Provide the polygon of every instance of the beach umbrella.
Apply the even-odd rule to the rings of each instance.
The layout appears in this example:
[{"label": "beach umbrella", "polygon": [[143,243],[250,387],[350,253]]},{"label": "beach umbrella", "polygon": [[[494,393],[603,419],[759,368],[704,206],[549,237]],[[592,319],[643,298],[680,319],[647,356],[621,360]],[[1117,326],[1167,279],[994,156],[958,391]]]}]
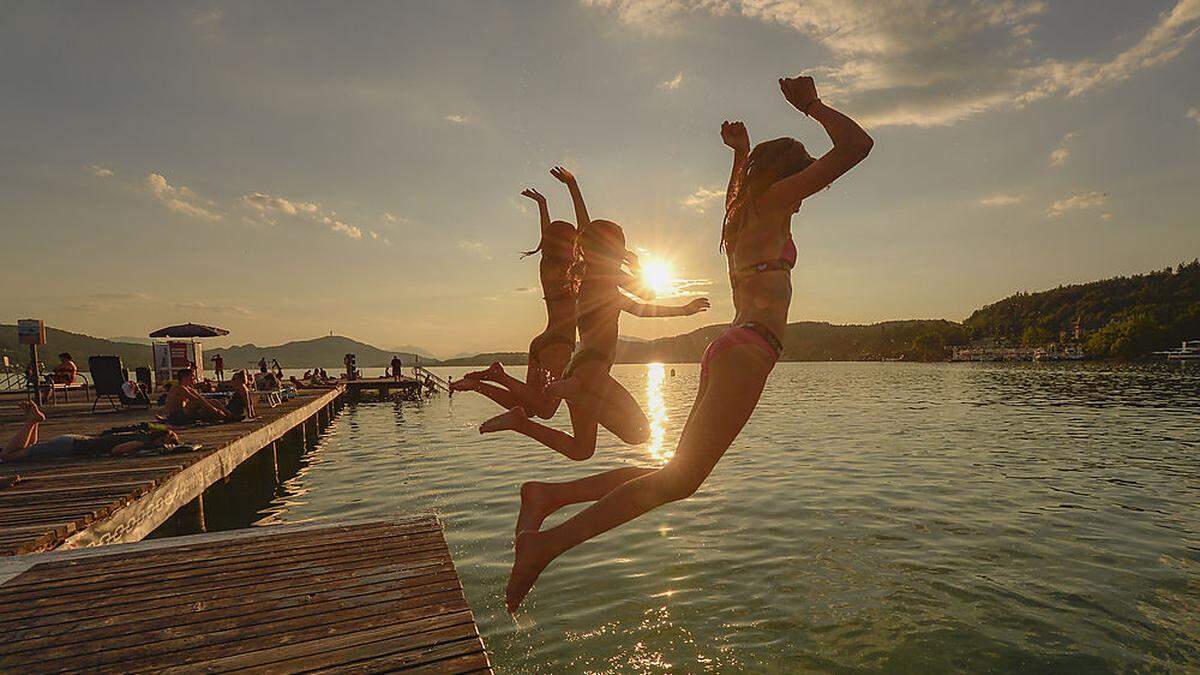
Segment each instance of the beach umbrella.
[{"label": "beach umbrella", "polygon": [[158,329],[148,335],[152,338],[210,338],[228,335],[229,331],[221,328],[191,323],[187,323]]}]

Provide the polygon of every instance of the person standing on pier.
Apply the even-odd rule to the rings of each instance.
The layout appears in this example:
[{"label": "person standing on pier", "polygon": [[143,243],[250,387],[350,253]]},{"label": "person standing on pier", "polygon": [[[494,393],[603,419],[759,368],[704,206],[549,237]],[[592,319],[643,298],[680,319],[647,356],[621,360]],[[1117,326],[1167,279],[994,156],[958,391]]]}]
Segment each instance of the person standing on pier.
[{"label": "person standing on pier", "polygon": [[212,358],[216,378],[218,382],[224,382],[224,359],[220,354],[216,354]]},{"label": "person standing on pier", "polygon": [[402,378],[402,361],[398,355],[394,355],[390,363],[392,378],[396,381],[400,381]]}]

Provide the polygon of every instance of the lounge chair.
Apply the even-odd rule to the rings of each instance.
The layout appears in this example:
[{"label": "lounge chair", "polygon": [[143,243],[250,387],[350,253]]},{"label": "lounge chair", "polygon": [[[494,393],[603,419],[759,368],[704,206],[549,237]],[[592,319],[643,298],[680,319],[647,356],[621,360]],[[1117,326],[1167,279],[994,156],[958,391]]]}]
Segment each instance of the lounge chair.
[{"label": "lounge chair", "polygon": [[88,360],[89,371],[93,380],[93,387],[96,395],[92,409],[93,414],[102,396],[107,398],[112,410],[139,408],[148,409],[151,403],[146,396],[131,396],[123,390],[128,378],[127,372],[122,366],[120,357],[114,356],[91,356]]}]

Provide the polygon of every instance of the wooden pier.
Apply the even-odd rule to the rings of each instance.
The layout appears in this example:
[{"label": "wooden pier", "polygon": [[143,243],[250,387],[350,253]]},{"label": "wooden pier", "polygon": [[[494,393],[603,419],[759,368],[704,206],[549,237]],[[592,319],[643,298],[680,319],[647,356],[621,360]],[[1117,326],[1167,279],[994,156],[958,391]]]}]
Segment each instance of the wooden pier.
[{"label": "wooden pier", "polygon": [[307,672],[490,672],[490,665],[436,518],[426,517],[404,521],[273,526],[80,550],[18,556],[0,561],[0,672],[160,672],[164,673],[245,671],[278,673]]},{"label": "wooden pier", "polygon": [[[329,422],[333,407],[340,403],[341,388],[302,390],[299,396],[273,408],[259,404],[256,420],[218,425],[182,428],[177,431],[184,443],[200,443],[204,447],[193,453],[158,456],[106,457],[30,463],[0,464],[0,477],[18,475],[22,478],[16,485],[0,489],[0,555],[140,541],[177,511],[200,497],[206,488],[229,475],[246,460],[263,449],[274,449],[274,444],[286,435],[313,436]],[[47,420],[41,425],[40,436],[43,440],[65,433],[96,434],[109,427],[154,420],[152,411],[91,415],[86,404],[47,406]],[[15,406],[7,409],[0,435],[6,441],[21,425]]]},{"label": "wooden pier", "polygon": [[356,401],[365,394],[374,396],[381,400],[391,399],[394,394],[399,394],[405,398],[413,398],[419,396],[424,388],[423,382],[411,378],[403,377],[399,379],[391,378],[369,378],[350,380],[342,380],[338,383],[345,388],[349,397]]}]

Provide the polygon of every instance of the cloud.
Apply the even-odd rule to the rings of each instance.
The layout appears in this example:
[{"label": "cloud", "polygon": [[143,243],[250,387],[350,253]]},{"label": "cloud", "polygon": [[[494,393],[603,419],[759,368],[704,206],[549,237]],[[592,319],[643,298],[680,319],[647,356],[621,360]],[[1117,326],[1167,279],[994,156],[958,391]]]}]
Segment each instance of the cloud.
[{"label": "cloud", "polygon": [[89,164],[84,166],[84,169],[97,177],[110,177],[114,175],[114,170],[94,164]]},{"label": "cloud", "polygon": [[474,123],[474,120],[470,116],[458,114],[447,114],[443,119],[455,124],[465,125]]},{"label": "cloud", "polygon": [[692,209],[700,213],[704,213],[709,208],[717,204],[722,204],[726,196],[725,191],[719,188],[710,188],[701,186],[697,188],[693,193],[681,201],[682,206]]},{"label": "cloud", "polygon": [[405,223],[409,222],[409,219],[399,216],[397,216],[390,212],[385,211],[382,215],[385,221],[394,224]]},{"label": "cloud", "polygon": [[1087,209],[1092,208],[1106,204],[1108,200],[1107,194],[1094,191],[1086,193],[1076,194],[1054,202],[1049,206],[1048,213],[1048,217],[1055,217],[1069,211]]},{"label": "cloud", "polygon": [[1068,132],[1063,138],[1058,146],[1051,152],[1049,160],[1049,166],[1054,167],[1060,166],[1066,162],[1070,155],[1071,151],[1068,145],[1071,139],[1075,136],[1075,132]]},{"label": "cloud", "polygon": [[155,173],[147,174],[144,183],[153,196],[171,210],[190,217],[213,221],[222,219],[223,215],[215,209],[215,203],[200,197],[185,186],[174,187],[162,175]]},{"label": "cloud", "polygon": [[275,197],[262,193],[256,192],[241,196],[240,201],[243,206],[256,212],[271,224],[275,224],[273,217],[277,214],[293,216],[303,213],[308,214],[316,214],[319,209],[319,204],[308,202],[296,202],[280,197]]},{"label": "cloud", "polygon": [[308,222],[324,225],[332,232],[354,239],[368,238],[390,246],[391,241],[372,230],[367,230],[345,222],[337,216],[336,211],[326,209],[316,202],[299,201],[257,192],[241,196],[239,202],[244,211],[251,213],[257,221],[274,226],[284,219],[296,222]]},{"label": "cloud", "polygon": [[582,0],[584,4],[606,8],[630,26],[653,33],[675,30],[692,14],[745,17],[790,28],[830,49],[833,65],[811,70],[823,93],[834,96],[869,125],[948,125],[986,111],[1019,106],[1051,96],[1071,97],[1128,79],[1138,72],[1176,59],[1200,32],[1200,0],[1180,0],[1132,45],[1111,58],[1066,60],[1039,58],[1031,52],[1039,18],[1048,8],[1043,0],[948,2],[937,0]]},{"label": "cloud", "polygon": [[1024,196],[1005,193],[997,193],[980,199],[978,203],[983,206],[995,207],[996,206],[1007,206],[1019,203],[1024,201]]},{"label": "cloud", "polygon": [[1101,218],[1105,220],[1108,220],[1112,218],[1112,213],[1106,212],[1101,214]]},{"label": "cloud", "polygon": [[680,87],[684,80],[684,75],[682,72],[678,72],[672,79],[659,83],[658,88],[662,90],[676,90]]},{"label": "cloud", "polygon": [[221,314],[230,315],[249,316],[253,314],[250,310],[244,307],[236,305],[213,305],[200,301],[189,301],[185,302],[176,302],[171,305],[174,309],[212,314]]},{"label": "cloud", "polygon": [[460,251],[485,261],[489,261],[493,258],[488,252],[485,246],[482,242],[474,240],[461,240],[456,244]]},{"label": "cloud", "polygon": [[1200,126],[1200,108],[1192,107],[1185,113],[1185,117],[1194,121]]}]

